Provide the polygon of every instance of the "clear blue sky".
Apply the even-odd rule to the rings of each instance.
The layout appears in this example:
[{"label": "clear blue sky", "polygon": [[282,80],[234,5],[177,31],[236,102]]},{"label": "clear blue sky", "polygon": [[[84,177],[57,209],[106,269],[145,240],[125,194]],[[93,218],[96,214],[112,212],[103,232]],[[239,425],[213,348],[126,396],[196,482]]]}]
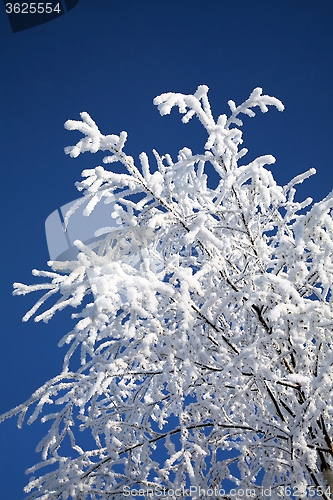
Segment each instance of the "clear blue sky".
[{"label": "clear blue sky", "polygon": [[[177,111],[161,118],[151,101],[157,94],[169,91],[193,93],[199,84],[208,84],[214,116],[228,111],[227,100],[242,102],[257,85],[263,87],[265,93],[278,97],[287,107],[282,114],[271,108],[269,113],[244,120],[244,146],[249,148],[248,161],[257,155],[272,154],[278,159],[272,170],[279,183],[285,183],[292,177],[312,167],[317,168],[317,175],[300,186],[298,199],[312,196],[316,202],[333,189],[332,113],[333,109],[333,1],[328,0],[80,0],[77,6],[58,19],[35,28],[12,34],[4,6],[0,4],[0,48],[1,240],[1,303],[0,414],[28,398],[33,391],[60,371],[63,353],[57,346],[58,340],[71,328],[70,311],[63,311],[48,324],[22,323],[21,318],[38,296],[12,297],[12,282],[34,283],[31,268],[45,269],[48,256],[43,223],[52,211],[79,196],[74,186],[83,168],[91,168],[101,163],[101,156],[86,154],[74,161],[63,153],[63,147],[73,144],[79,136],[62,128],[66,118],[78,119],[78,112],[87,111],[105,134],[128,132],[127,152],[136,157],[143,149],[150,155],[152,148],[175,156],[180,148],[187,146],[200,153],[206,137],[197,122],[182,125]],[[0,496],[5,499],[18,500],[24,497],[22,489],[28,480],[23,471],[40,459],[34,450],[46,429],[40,424],[18,430],[14,419],[0,425]]]}]

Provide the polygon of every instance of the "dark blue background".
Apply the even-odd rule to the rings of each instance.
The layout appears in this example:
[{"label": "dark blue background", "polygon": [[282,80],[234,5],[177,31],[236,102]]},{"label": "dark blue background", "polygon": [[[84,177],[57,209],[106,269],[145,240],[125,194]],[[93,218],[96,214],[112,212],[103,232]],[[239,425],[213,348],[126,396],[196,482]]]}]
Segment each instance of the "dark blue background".
[{"label": "dark blue background", "polygon": [[[209,85],[211,102],[215,116],[228,111],[227,99],[241,103],[257,85],[266,93],[280,98],[287,108],[282,114],[271,108],[268,114],[244,119],[244,146],[250,149],[242,164],[258,155],[273,154],[278,160],[271,170],[279,183],[286,183],[292,177],[312,167],[317,169],[317,175],[300,186],[298,200],[311,195],[317,202],[333,188],[332,105],[333,4],[331,0],[141,0],[81,0],[76,7],[56,20],[32,29],[13,34],[4,7],[0,12],[1,220],[1,313],[0,414],[27,399],[34,390],[61,370],[63,351],[57,347],[58,340],[71,328],[70,311],[61,312],[48,324],[22,323],[21,318],[37,299],[38,294],[12,298],[12,282],[34,283],[31,268],[45,269],[48,258],[43,223],[52,210],[78,197],[74,182],[79,179],[81,170],[99,165],[103,156],[86,154],[74,160],[63,154],[63,147],[76,143],[80,135],[63,129],[66,118],[78,119],[78,112],[88,111],[105,135],[127,130],[129,136],[126,151],[136,157],[143,149],[151,156],[152,148],[175,157],[179,148],[187,146],[198,152],[202,151],[206,137],[202,127],[193,120],[184,126],[175,110],[171,116],[160,117],[151,100],[157,95],[169,91],[193,93],[199,84]],[[40,460],[34,449],[47,427],[38,424],[18,430],[13,419],[0,425],[0,497],[13,500],[23,498],[22,488],[28,482],[23,470]]]}]

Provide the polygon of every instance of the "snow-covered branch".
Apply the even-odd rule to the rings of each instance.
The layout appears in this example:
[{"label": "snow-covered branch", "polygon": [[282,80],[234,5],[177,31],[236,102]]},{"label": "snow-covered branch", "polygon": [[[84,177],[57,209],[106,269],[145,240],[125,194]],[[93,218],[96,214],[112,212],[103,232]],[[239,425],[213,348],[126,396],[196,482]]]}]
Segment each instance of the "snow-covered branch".
[{"label": "snow-covered branch", "polygon": [[[296,177],[283,187],[278,185],[268,167],[276,161],[271,155],[261,156],[247,164],[238,164],[247,150],[238,148],[242,141],[240,113],[253,117],[256,105],[265,113],[271,105],[282,111],[282,102],[256,88],[241,106],[229,101],[231,116],[220,115],[215,123],[208,99],[208,87],[203,85],[192,95],[165,93],[153,99],[161,115],[168,115],[176,105],[186,124],[195,114],[209,134],[203,151],[194,153],[187,147],[180,150],[176,160],[154,151],[157,167],[152,167],[145,152],[139,156],[139,167],[124,151],[126,133],[104,136],[87,113],[81,113],[81,121],[66,121],[65,128],[82,132],[85,137],[64,151],[74,157],[84,152],[110,151],[103,163],[121,162],[127,171],[119,175],[100,166],[85,170],[77,187],[82,193],[87,218],[99,203],[112,204],[117,227],[103,227],[95,234],[99,239],[88,245],[76,240],[79,253],[73,262],[50,262],[51,272],[33,272],[50,282],[29,286],[15,283],[15,294],[24,295],[37,290],[45,293],[23,319],[31,318],[50,296],[59,292],[61,298],[34,318],[45,321],[68,305],[75,308],[76,326],[58,342],[68,346],[61,375],[44,385],[28,401],[2,416],[2,420],[18,413],[21,424],[27,413],[28,423],[40,417],[53,423],[39,446],[43,461],[30,469],[31,474],[47,465],[48,472],[31,480],[26,489],[30,499],[100,498],[117,499],[128,487],[168,488],[222,488],[226,478],[239,487],[252,489],[259,499],[261,488],[271,487],[274,494],[287,485],[302,491],[310,485],[323,490],[323,498],[328,499],[333,455],[332,441],[333,395],[332,307],[333,253],[332,193],[314,206],[311,199],[295,202],[295,186],[316,172],[312,169]],[[212,166],[219,178],[216,188],[207,187],[207,165]],[[90,431],[96,446],[89,450],[77,430]],[[69,212],[65,222],[82,206],[80,201]],[[57,409],[47,414],[45,408],[57,404]],[[71,452],[62,446],[69,437]],[[79,367],[73,353],[80,350]]]}]

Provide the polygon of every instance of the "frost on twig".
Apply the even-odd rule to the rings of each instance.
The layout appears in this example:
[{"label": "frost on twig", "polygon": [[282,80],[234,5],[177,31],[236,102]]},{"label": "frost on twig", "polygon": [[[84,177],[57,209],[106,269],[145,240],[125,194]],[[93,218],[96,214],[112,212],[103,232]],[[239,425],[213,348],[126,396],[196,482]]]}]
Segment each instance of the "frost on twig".
[{"label": "frost on twig", "polygon": [[[265,113],[270,105],[282,111],[283,103],[256,88],[241,106],[229,100],[230,116],[220,115],[215,122],[208,99],[208,87],[203,85],[192,95],[165,93],[153,99],[161,115],[167,115],[177,105],[185,123],[196,115],[209,135],[203,151],[194,153],[185,146],[175,160],[154,150],[157,168],[152,168],[145,152],[139,156],[139,166],[124,151],[126,133],[104,136],[87,113],[81,113],[81,121],[66,121],[66,129],[82,131],[84,138],[64,151],[74,157],[84,152],[110,151],[103,163],[121,162],[127,172],[119,175],[100,166],[85,170],[77,187],[87,202],[84,214],[88,217],[98,203],[105,203],[118,226],[98,230],[98,240],[89,245],[75,242],[79,252],[75,261],[49,263],[53,272],[34,272],[49,282],[30,286],[15,284],[15,295],[41,290],[45,292],[24,319],[36,314],[39,307],[46,307],[34,319],[46,321],[66,306],[74,307],[75,328],[61,338],[58,345],[68,345],[61,374],[36,391],[28,401],[2,416],[2,420],[18,414],[20,426],[26,417],[30,423],[40,416],[51,427],[38,446],[43,458],[29,473],[48,467],[47,472],[31,479],[26,489],[30,499],[102,498],[117,499],[133,487],[171,493],[180,488],[225,488],[227,478],[235,487],[250,488],[259,499],[263,488],[271,488],[277,497],[283,491],[305,491],[310,484],[328,500],[333,451],[331,439],[333,410],[332,292],[333,256],[332,193],[319,203],[295,201],[295,186],[316,172],[312,169],[281,187],[266,166],[276,161],[271,155],[262,156],[247,164],[239,164],[247,149],[239,149],[242,142],[240,113],[253,117],[255,106]],[[220,178],[215,190],[207,186],[207,165],[212,165]],[[78,430],[89,431],[96,445],[88,448]],[[57,292],[61,297],[47,309],[44,301]],[[72,210],[81,210],[79,202]]]}]

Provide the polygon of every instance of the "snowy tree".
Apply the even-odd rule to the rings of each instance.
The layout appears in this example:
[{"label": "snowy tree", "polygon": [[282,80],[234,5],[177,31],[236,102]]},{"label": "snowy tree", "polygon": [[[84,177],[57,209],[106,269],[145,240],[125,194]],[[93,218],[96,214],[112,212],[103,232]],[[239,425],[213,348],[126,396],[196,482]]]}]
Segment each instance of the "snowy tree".
[{"label": "snowy tree", "polygon": [[[167,115],[177,106],[185,124],[195,115],[207,131],[208,141],[199,155],[184,147],[175,161],[154,151],[157,167],[153,173],[146,152],[139,155],[140,165],[124,152],[126,133],[104,136],[87,113],[81,113],[81,121],[66,121],[65,128],[82,132],[84,138],[64,151],[74,157],[84,152],[108,151],[103,164],[120,162],[128,173],[118,174],[99,166],[82,172],[84,180],[77,183],[87,217],[98,203],[111,204],[110,214],[118,225],[99,229],[96,241],[88,246],[77,240],[78,255],[73,261],[50,261],[51,272],[33,270],[34,275],[49,279],[45,283],[28,286],[16,282],[14,293],[20,295],[44,289],[45,293],[23,319],[28,320],[49,297],[59,292],[61,298],[34,319],[47,322],[55,312],[69,306],[78,308],[76,327],[61,339],[59,345],[69,345],[61,373],[43,385],[25,402],[2,416],[2,420],[17,414],[20,427],[28,412],[28,424],[40,417],[51,424],[47,434],[38,445],[42,460],[28,471],[34,475],[25,489],[29,499],[117,499],[133,495],[160,497],[264,498],[266,488],[274,498],[289,498],[303,492],[329,499],[332,486],[333,348],[331,337],[333,318],[332,304],[333,192],[320,202],[295,202],[295,186],[316,172],[312,169],[280,187],[265,166],[274,163],[274,156],[262,156],[247,164],[241,160],[247,152],[242,145],[241,113],[253,118],[256,105],[265,113],[271,104],[282,112],[284,104],[256,88],[240,106],[229,100],[230,116],[223,114],[215,121],[207,98],[208,86],[200,86],[193,95],[164,93],[153,100],[161,115]],[[207,168],[214,168],[220,179],[215,189],[207,185]],[[89,431],[95,444],[86,450],[84,435]],[[51,414],[45,411],[45,405],[53,405]],[[83,209],[78,203],[71,211]],[[46,466],[45,474],[36,472]]]}]

